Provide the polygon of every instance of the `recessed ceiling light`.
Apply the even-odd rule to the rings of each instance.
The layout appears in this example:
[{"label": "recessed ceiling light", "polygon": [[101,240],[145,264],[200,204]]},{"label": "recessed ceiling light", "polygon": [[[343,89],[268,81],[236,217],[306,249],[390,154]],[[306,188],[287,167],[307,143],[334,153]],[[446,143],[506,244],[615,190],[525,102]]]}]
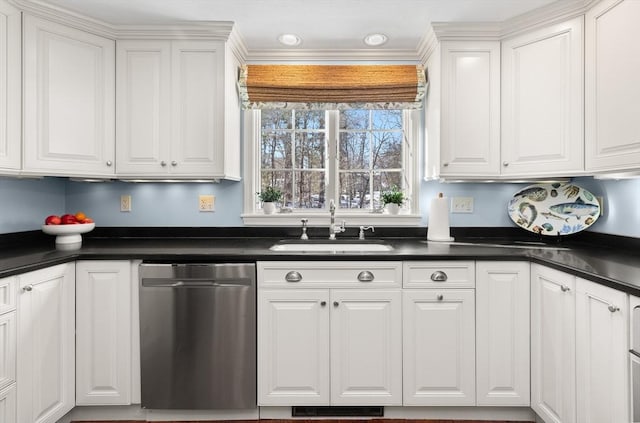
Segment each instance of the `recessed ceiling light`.
[{"label": "recessed ceiling light", "polygon": [[387,42],[388,38],[387,36],[381,33],[374,33],[366,36],[363,41],[366,45],[371,46],[379,46],[384,44]]},{"label": "recessed ceiling light", "polygon": [[282,44],[288,46],[296,46],[300,44],[301,44],[302,39],[298,36],[294,34],[282,34],[278,37],[278,41]]}]

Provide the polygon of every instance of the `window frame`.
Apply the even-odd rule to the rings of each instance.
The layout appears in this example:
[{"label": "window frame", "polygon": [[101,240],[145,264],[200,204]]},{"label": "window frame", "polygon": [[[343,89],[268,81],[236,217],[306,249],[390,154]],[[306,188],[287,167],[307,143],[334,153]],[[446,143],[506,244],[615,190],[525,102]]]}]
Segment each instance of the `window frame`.
[{"label": "window frame", "polygon": [[[256,194],[260,189],[260,173],[261,111],[257,109],[243,111],[244,126],[243,137],[244,154],[243,169],[244,189],[242,218],[246,226],[299,226],[301,218],[306,218],[310,226],[328,226],[329,213],[327,209],[300,209],[290,212],[283,212],[267,215],[258,207],[259,201]],[[418,164],[421,140],[420,110],[403,110],[403,124],[405,132],[405,145],[403,149],[403,160],[407,184],[405,191],[408,205],[398,216],[359,209],[336,208],[336,217],[338,221],[345,220],[347,226],[362,225],[393,226],[418,226],[421,220],[419,195],[420,181]],[[328,181],[326,189],[327,199],[334,199],[339,204],[335,191],[339,165],[337,161],[339,132],[339,110],[328,110],[326,119],[327,131]]]}]

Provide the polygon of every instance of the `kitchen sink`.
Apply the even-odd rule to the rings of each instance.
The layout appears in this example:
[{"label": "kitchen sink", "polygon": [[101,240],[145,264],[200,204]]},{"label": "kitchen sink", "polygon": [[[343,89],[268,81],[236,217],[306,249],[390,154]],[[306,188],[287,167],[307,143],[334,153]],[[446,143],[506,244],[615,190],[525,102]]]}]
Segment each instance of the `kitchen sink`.
[{"label": "kitchen sink", "polygon": [[393,247],[383,242],[373,241],[347,240],[337,240],[333,241],[323,240],[314,240],[302,241],[288,240],[279,242],[270,247],[270,251],[297,252],[378,252],[392,251]]}]

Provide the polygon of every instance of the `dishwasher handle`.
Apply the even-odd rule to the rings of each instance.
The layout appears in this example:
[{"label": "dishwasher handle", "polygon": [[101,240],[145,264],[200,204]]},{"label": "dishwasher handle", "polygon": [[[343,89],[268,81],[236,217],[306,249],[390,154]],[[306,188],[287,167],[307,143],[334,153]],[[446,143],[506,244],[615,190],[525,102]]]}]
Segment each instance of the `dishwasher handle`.
[{"label": "dishwasher handle", "polygon": [[217,287],[239,287],[251,285],[251,281],[247,279],[228,281],[204,280],[166,280],[142,279],[142,287],[176,288],[188,288]]}]

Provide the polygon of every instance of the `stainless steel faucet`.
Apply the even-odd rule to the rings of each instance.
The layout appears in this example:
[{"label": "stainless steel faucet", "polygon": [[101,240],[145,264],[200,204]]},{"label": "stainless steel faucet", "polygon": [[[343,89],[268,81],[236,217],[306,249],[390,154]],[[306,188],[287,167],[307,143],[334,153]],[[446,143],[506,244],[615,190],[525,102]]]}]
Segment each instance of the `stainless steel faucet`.
[{"label": "stainless steel faucet", "polygon": [[335,222],[335,209],[336,211],[335,203],[332,198],[329,202],[330,219],[329,234],[329,240],[336,240],[335,233],[341,233],[345,231],[345,222],[343,219],[341,226],[336,227]]}]

